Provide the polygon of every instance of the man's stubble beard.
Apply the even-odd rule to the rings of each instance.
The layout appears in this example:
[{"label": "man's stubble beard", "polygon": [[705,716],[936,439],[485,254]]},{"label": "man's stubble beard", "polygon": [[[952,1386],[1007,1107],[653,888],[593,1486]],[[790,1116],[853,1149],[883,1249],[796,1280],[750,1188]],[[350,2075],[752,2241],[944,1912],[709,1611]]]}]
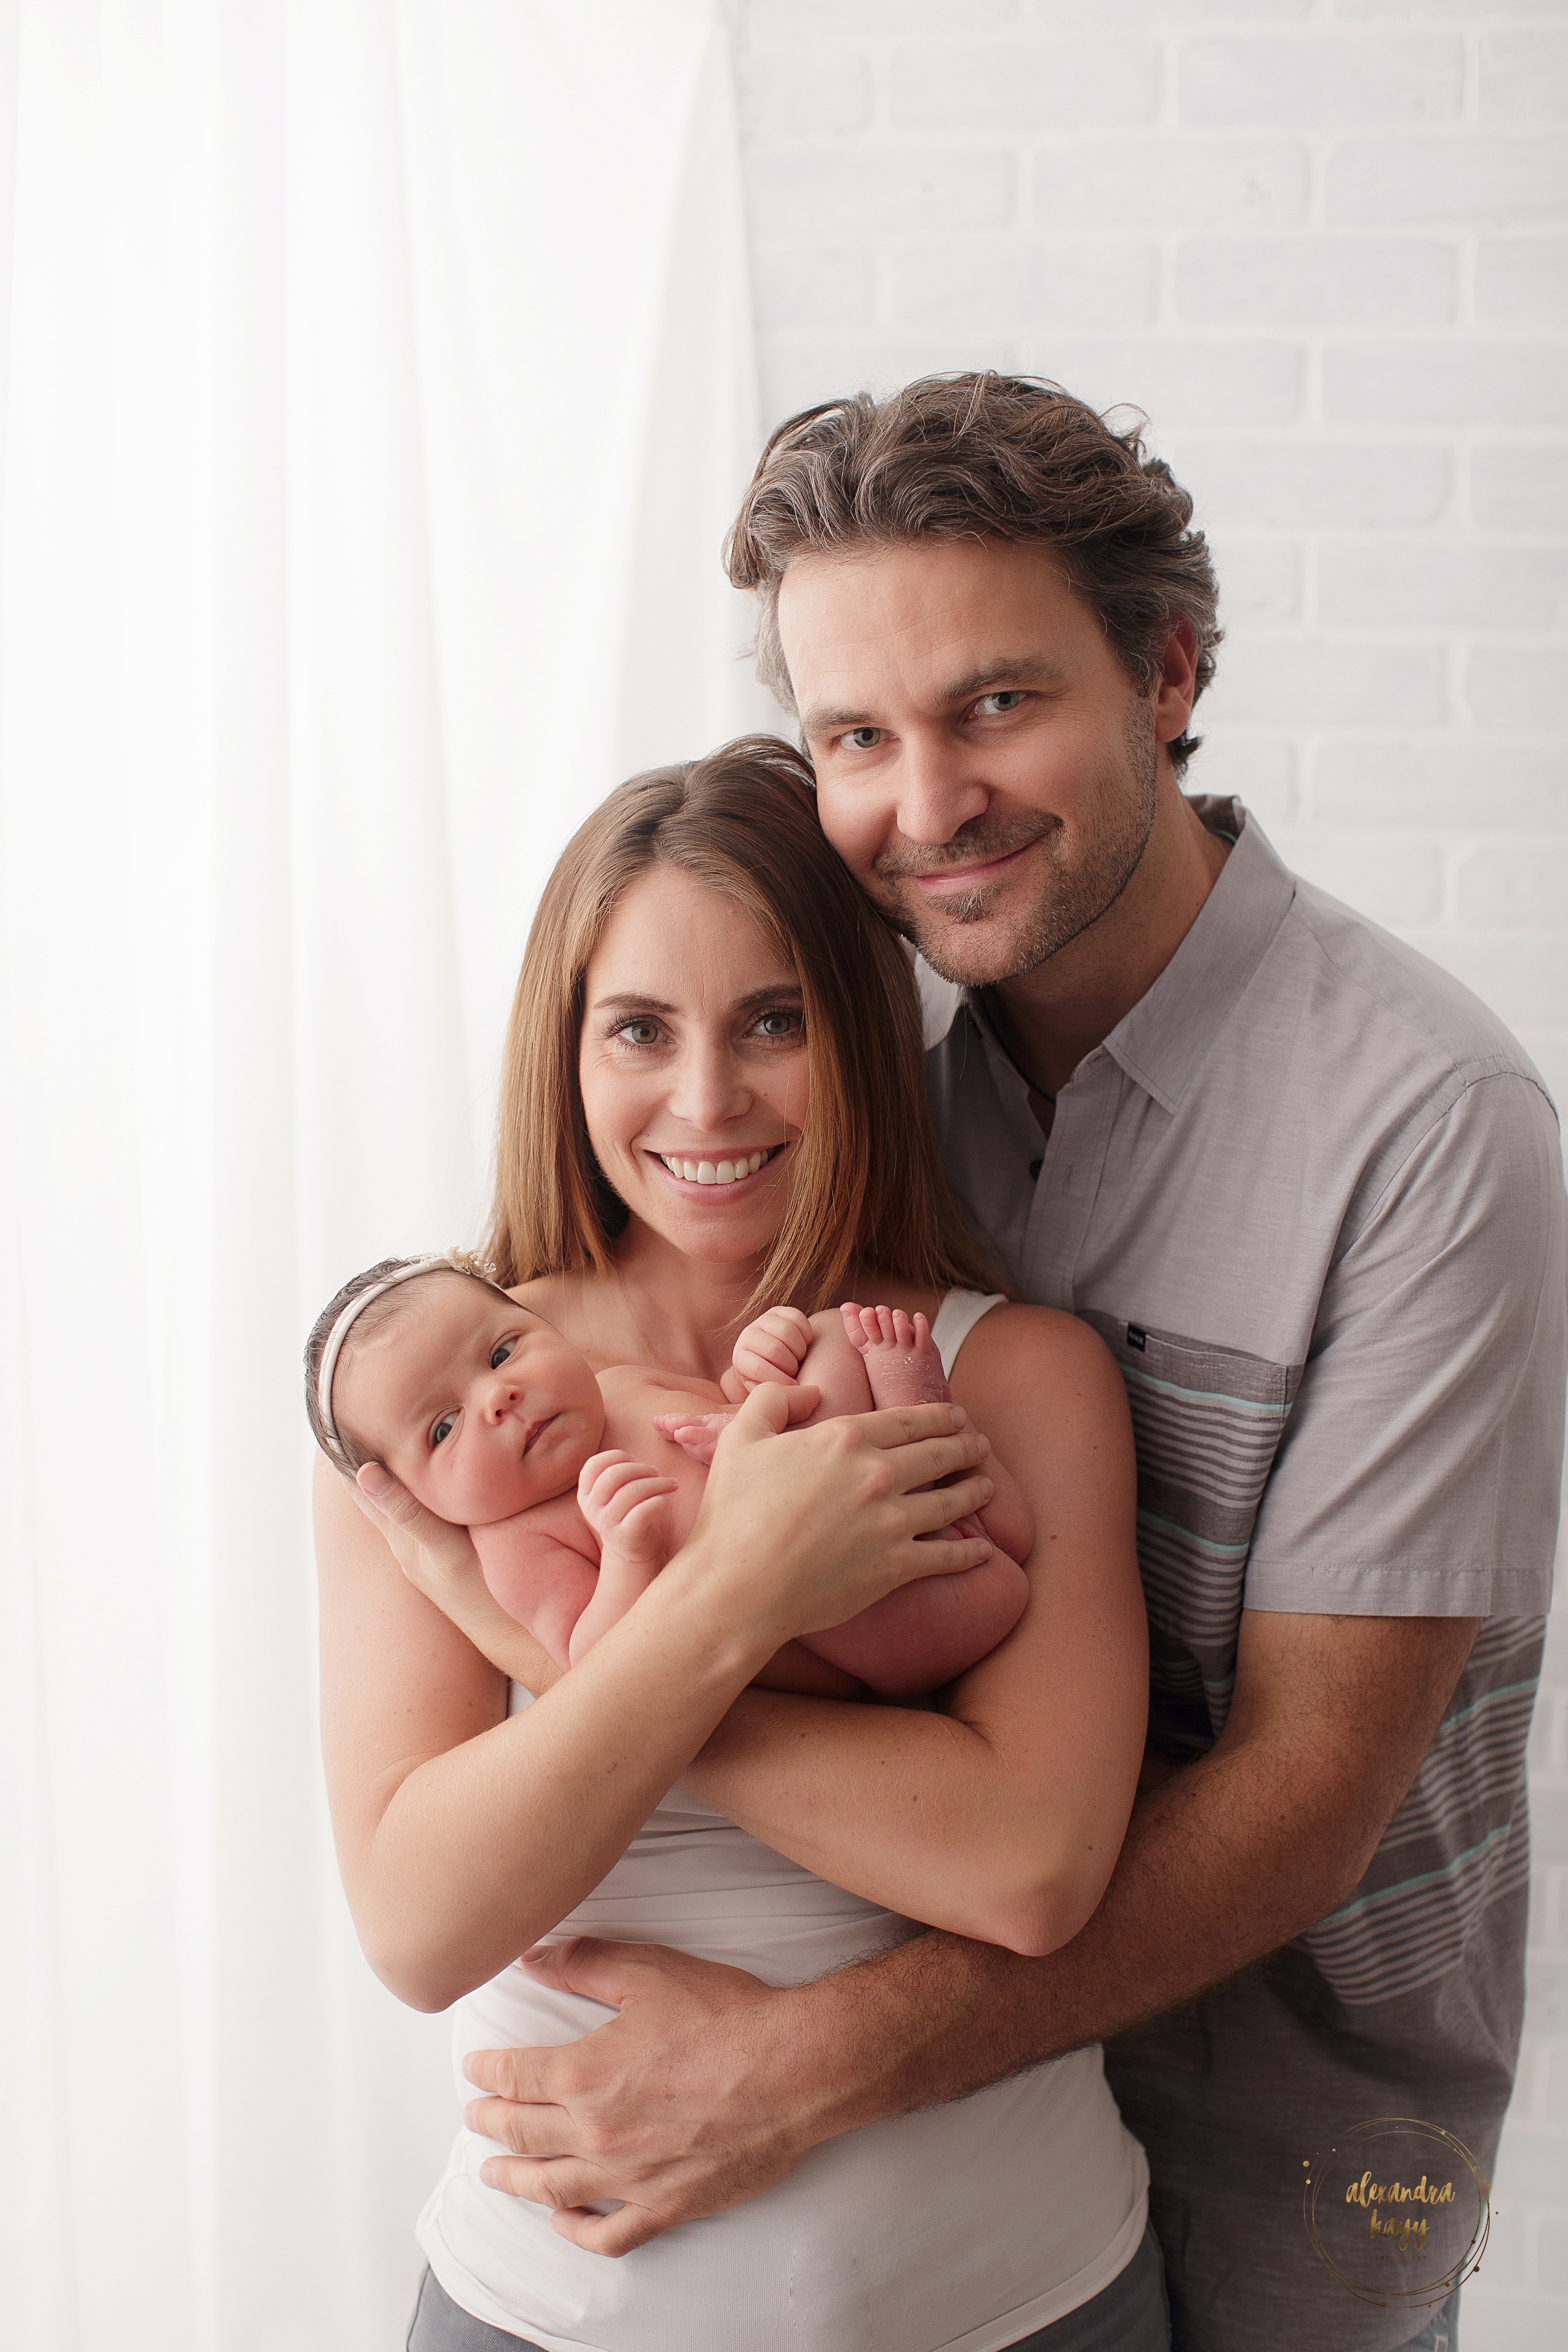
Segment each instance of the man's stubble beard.
[{"label": "man's stubble beard", "polygon": [[[1151,706],[1140,699],[1133,704],[1126,734],[1125,763],[1102,801],[1107,819],[1089,839],[1082,864],[1071,869],[1060,864],[1061,823],[1051,815],[1037,815],[994,822],[979,817],[958,830],[939,856],[889,853],[876,861],[877,898],[885,913],[941,977],[963,985],[987,986],[1021,975],[1046,962],[1099,922],[1125,891],[1149,844],[1157,811],[1158,747]],[[960,950],[963,932],[993,914],[996,896],[1006,885],[991,885],[943,901],[941,916],[934,916],[918,891],[904,889],[905,877],[1005,856],[1037,840],[1045,844],[1057,885],[1020,922],[993,969],[977,969]]]}]

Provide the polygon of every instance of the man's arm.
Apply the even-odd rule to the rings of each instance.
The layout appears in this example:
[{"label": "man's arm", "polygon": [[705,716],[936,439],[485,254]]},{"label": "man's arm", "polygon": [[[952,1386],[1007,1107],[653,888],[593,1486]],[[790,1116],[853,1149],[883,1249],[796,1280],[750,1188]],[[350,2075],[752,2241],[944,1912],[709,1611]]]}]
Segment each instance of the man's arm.
[{"label": "man's arm", "polygon": [[[1323,1617],[1244,1612],[1235,1698],[1226,1730],[1211,1754],[1140,1800],[1112,1881],[1096,1914],[1070,1944],[1039,1960],[934,1932],[809,1986],[773,1991],[751,1976],[650,1947],[567,1945],[535,1964],[545,1979],[621,2008],[599,2032],[558,2049],[482,2053],[467,2065],[488,2096],[469,2112],[476,2128],[520,2152],[486,2165],[491,2184],[554,2207],[563,2233],[601,2253],[623,2253],[678,2222],[744,2200],[791,2171],[813,2145],[882,2116],[943,2101],[1174,2009],[1289,1940],[1342,1902],[1358,1882],[1430,1745],[1474,1640],[1480,1620]],[[731,1716],[725,1737],[743,1741],[746,1698]],[[722,1767],[704,1779],[705,1792],[722,1803]],[[626,2202],[608,2217],[582,2210],[607,2198]]]}]

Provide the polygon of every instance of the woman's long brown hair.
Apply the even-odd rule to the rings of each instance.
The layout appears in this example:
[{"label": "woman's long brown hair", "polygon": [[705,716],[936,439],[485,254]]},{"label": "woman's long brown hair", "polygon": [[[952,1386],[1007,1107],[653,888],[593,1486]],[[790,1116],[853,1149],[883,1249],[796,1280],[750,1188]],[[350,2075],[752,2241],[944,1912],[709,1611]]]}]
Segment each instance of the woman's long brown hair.
[{"label": "woman's long brown hair", "polygon": [[803,993],[809,1084],[805,1128],[791,1157],[792,1181],[783,1224],[746,1312],[788,1301],[814,1312],[837,1300],[852,1266],[881,1270],[931,1287],[998,1286],[967,1232],[940,1160],[927,1100],[920,1008],[911,971],[899,942],[859,890],[820,830],[809,762],[783,740],[752,735],[698,761],[640,774],[615,790],[573,837],[548,883],[528,941],[504,1048],[494,1214],[485,1254],[496,1282],[509,1287],[549,1273],[608,1270],[627,1213],[595,1163],[578,1084],[585,973],[621,893],[657,863],[678,868],[734,899],[794,963]]}]

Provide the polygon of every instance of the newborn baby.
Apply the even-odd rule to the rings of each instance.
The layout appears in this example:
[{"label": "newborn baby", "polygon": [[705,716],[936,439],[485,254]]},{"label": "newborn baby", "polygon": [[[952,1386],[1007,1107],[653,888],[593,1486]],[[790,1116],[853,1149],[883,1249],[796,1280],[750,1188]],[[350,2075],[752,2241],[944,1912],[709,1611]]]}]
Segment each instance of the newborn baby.
[{"label": "newborn baby", "polygon": [[[689,1535],[728,1406],[762,1381],[804,1381],[822,1389],[815,1419],[898,1403],[947,1402],[950,1391],[923,1316],[855,1307],[809,1319],[794,1308],[773,1309],[742,1333],[725,1387],[643,1366],[617,1365],[598,1375],[554,1328],[477,1275],[445,1258],[380,1266],[355,1279],[318,1320],[307,1353],[307,1398],[317,1439],[342,1470],[379,1461],[438,1518],[468,1528],[490,1592],[563,1666],[575,1662],[630,1606]],[[757,1679],[770,1686],[826,1696],[904,1697],[942,1686],[995,1646],[1016,1624],[1028,1594],[1019,1560],[1034,1541],[1029,1511],[1016,1485],[993,1456],[984,1465],[997,1490],[980,1524],[997,1549],[976,1569],[914,1580],[839,1626],[784,1645]]]}]

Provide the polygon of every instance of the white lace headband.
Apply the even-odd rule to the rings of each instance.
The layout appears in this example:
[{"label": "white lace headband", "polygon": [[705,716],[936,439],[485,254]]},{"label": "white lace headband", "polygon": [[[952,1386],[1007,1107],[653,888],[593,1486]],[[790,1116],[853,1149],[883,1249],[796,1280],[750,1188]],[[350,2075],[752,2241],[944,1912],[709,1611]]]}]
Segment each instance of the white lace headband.
[{"label": "white lace headband", "polygon": [[433,1255],[412,1262],[356,1295],[343,1308],[334,1324],[323,1351],[318,1379],[317,1397],[321,1419],[341,1457],[345,1452],[332,1412],[331,1391],[336,1366],[347,1335],[363,1308],[388,1290],[415,1276],[437,1268],[457,1271],[448,1256]]}]

